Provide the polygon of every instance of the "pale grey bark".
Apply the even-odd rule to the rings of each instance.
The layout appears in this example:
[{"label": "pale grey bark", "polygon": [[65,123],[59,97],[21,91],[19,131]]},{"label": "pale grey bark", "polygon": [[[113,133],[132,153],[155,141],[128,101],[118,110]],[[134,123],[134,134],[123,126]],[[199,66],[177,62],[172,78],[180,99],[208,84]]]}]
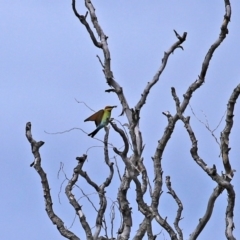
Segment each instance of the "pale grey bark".
[{"label": "pale grey bark", "polygon": [[[108,39],[98,21],[94,7],[90,0],[84,0],[88,12],[84,15],[79,14],[76,8],[76,1],[72,0],[72,6],[74,14],[85,27],[95,47],[102,49],[103,61],[97,56],[102,67],[107,83],[111,88],[105,91],[116,94],[122,106],[122,116],[125,112],[129,133],[111,119],[110,124],[122,141],[123,145],[122,149],[113,146],[113,151],[118,155],[125,167],[123,175],[118,171],[120,182],[117,195],[112,197],[117,199],[120,214],[122,220],[119,224],[115,238],[122,240],[129,239],[132,234],[134,240],[141,240],[146,234],[149,240],[157,239],[157,234],[153,232],[153,223],[157,224],[164,229],[172,240],[183,240],[184,236],[180,223],[184,203],[180,199],[171,185],[170,176],[167,176],[165,182],[170,194],[177,204],[178,208],[173,226],[167,221],[167,216],[163,217],[159,211],[160,198],[162,193],[163,181],[162,156],[173,133],[178,120],[183,122],[192,145],[190,151],[192,158],[206,174],[210,181],[216,181],[216,186],[208,201],[205,213],[190,235],[190,240],[196,239],[204,228],[211,217],[215,202],[220,194],[226,190],[228,198],[226,205],[226,238],[234,240],[233,232],[234,226],[233,217],[235,202],[235,192],[231,181],[234,176],[229,157],[229,136],[233,125],[234,107],[240,92],[240,84],[235,88],[228,102],[226,125],[221,135],[221,151],[225,174],[220,177],[215,166],[211,167],[199,156],[197,140],[190,123],[190,117],[185,117],[184,113],[195,91],[203,85],[208,68],[214,52],[220,45],[228,33],[228,26],[231,16],[231,8],[229,0],[225,0],[225,13],[219,35],[207,52],[202,64],[198,78],[186,90],[181,104],[174,87],[171,92],[176,106],[176,111],[173,115],[169,111],[163,112],[167,119],[166,128],[156,144],[156,148],[151,161],[149,157],[147,166],[142,156],[144,148],[142,135],[139,127],[141,111],[145,104],[150,91],[159,80],[162,73],[167,65],[171,53],[178,49],[183,49],[182,44],[186,41],[187,33],[180,35],[174,30],[177,39],[164,54],[161,64],[151,81],[147,83],[135,107],[131,108],[128,103],[121,85],[114,79],[111,64],[110,50],[107,43]],[[89,174],[82,169],[87,156],[77,157],[78,163],[74,169],[72,178],[68,182],[65,192],[78,217],[87,240],[107,239],[105,240],[113,239],[113,216],[111,220],[111,238],[107,237],[107,230],[104,236],[100,236],[103,224],[106,224],[104,218],[107,206],[107,199],[105,193],[106,188],[111,184],[114,174],[113,163],[109,160],[108,128],[105,128],[104,149],[103,156],[110,171],[103,183],[95,183]],[[73,186],[77,183],[79,176],[85,179],[88,184],[96,190],[100,203],[96,218],[95,231],[92,231],[80,205],[72,193]],[[26,135],[31,145],[35,160],[32,164],[44,180],[43,186],[45,199],[47,195],[46,207],[51,220],[55,219],[54,224],[58,224],[58,229],[63,236],[69,239],[80,239],[63,227],[63,223],[53,212],[50,192],[46,176],[41,167],[41,158],[38,150],[44,143],[33,141],[31,134],[31,124],[27,122]],[[131,204],[136,204],[142,216],[141,223],[137,228],[136,233],[132,233],[132,227],[135,223],[132,211]],[[135,187],[136,201],[131,201],[127,196],[131,184]],[[154,173],[153,187],[149,182],[148,171],[152,166]],[[95,29],[91,28],[88,22],[88,14]],[[147,196],[150,200],[146,201]]]},{"label": "pale grey bark", "polygon": [[64,223],[55,213],[52,206],[53,204],[51,196],[50,189],[48,181],[47,176],[42,167],[41,166],[41,156],[39,151],[40,147],[45,143],[41,141],[37,142],[32,136],[31,128],[31,124],[29,121],[26,125],[26,129],[25,130],[26,136],[31,145],[32,152],[34,156],[34,160],[33,164],[31,164],[39,175],[41,179],[42,188],[43,190],[43,194],[45,201],[45,209],[47,213],[49,218],[52,222],[53,224],[57,226],[57,228],[61,235],[65,237],[66,238],[73,240],[77,240],[81,239],[79,238],[73,233],[67,229],[65,228]]}]

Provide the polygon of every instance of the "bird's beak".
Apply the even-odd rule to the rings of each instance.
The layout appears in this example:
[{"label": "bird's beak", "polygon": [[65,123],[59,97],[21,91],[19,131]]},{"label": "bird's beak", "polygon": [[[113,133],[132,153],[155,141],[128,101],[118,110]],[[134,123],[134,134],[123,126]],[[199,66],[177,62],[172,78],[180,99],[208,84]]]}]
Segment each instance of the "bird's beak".
[{"label": "bird's beak", "polygon": [[117,108],[117,106],[111,106],[112,110],[114,108]]}]

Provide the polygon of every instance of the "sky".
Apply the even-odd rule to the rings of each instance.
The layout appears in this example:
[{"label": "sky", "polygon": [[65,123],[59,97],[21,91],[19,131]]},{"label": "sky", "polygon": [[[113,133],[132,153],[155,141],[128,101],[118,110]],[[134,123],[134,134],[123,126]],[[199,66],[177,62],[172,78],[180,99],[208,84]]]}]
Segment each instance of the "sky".
[{"label": "sky", "polygon": [[[35,140],[46,142],[40,150],[42,158],[42,166],[47,174],[51,190],[54,211],[64,221],[64,225],[84,240],[85,235],[65,195],[66,177],[70,178],[77,163],[75,158],[87,153],[88,159],[83,168],[96,182],[101,183],[108,175],[108,169],[104,162],[102,142],[87,136],[95,127],[93,123],[83,123],[84,119],[93,113],[83,102],[96,111],[108,105],[117,105],[111,116],[123,124],[127,122],[125,115],[120,117],[121,106],[116,95],[104,91],[110,87],[106,83],[97,55],[103,59],[102,52],[94,47],[88,34],[73,13],[70,1],[44,1],[18,0],[6,1],[0,0],[0,101],[1,163],[0,174],[1,194],[0,203],[1,209],[0,220],[1,224],[0,239],[7,240],[20,239],[63,239],[46,214],[40,179],[36,171],[28,166],[33,160],[30,145],[25,136],[25,124],[30,121],[32,125],[32,133]],[[173,29],[180,34],[187,32],[187,38],[183,45],[184,51],[177,49],[170,57],[166,67],[158,82],[151,91],[141,113],[140,127],[145,147],[143,155],[145,164],[149,171],[150,181],[153,181],[152,157],[167,124],[167,118],[161,113],[166,110],[175,115],[175,104],[171,95],[171,87],[175,87],[180,100],[190,84],[197,79],[206,53],[218,36],[225,12],[224,1],[179,1],[175,0],[169,1],[106,0],[93,2],[99,22],[108,38],[114,77],[123,88],[129,105],[133,108],[137,103],[146,84],[152,79],[160,65],[164,53],[176,40]],[[213,55],[203,86],[194,93],[190,103],[196,116],[213,129],[218,126],[214,134],[218,139],[225,123],[222,119],[226,110],[226,104],[233,90],[240,82],[239,64],[240,60],[240,16],[238,12],[240,2],[235,0],[231,2],[232,16],[227,37]],[[188,239],[205,211],[208,199],[216,185],[191,158],[190,151],[191,144],[183,124],[179,121],[165,150],[162,161],[164,178],[171,175],[172,186],[183,203],[184,208],[180,225],[184,234],[184,239]],[[221,159],[219,146],[204,125],[196,118],[189,107],[185,110],[185,116],[190,116],[192,127],[198,140],[199,155],[209,166],[216,165],[219,175],[224,170]],[[232,168],[237,170],[232,181],[236,194],[235,214],[234,219],[235,226],[234,235],[236,239],[240,239],[240,202],[239,198],[240,180],[239,172],[240,108],[238,102],[235,107],[234,125],[230,137],[230,159]],[[198,239],[225,239],[225,215],[227,200],[227,194],[225,190],[216,201],[212,217]],[[172,227],[177,207],[164,184],[159,210],[163,217],[168,216],[168,220]],[[115,205],[116,219],[113,233],[117,232],[120,217],[115,203],[117,190],[120,182],[115,169],[115,173],[112,184],[107,190],[108,204],[106,218],[108,222],[111,207]],[[91,227],[94,227],[95,211],[77,187],[74,192],[79,199]],[[128,193],[135,222],[132,230],[131,239],[133,237],[141,220],[141,216],[135,205],[135,187],[133,183]],[[96,192],[85,183],[84,179],[79,179],[78,185],[92,200],[97,207],[99,202]],[[122,146],[121,138],[110,128],[109,142],[118,147]],[[170,239],[160,226],[154,223],[153,234],[159,234],[157,239]],[[115,156],[122,174],[124,168],[120,158],[111,149],[109,153],[113,162]],[[82,0],[77,0],[77,7],[80,14],[87,13]],[[105,131],[100,131],[96,138],[103,139]],[[73,128],[77,129],[62,133]]]}]

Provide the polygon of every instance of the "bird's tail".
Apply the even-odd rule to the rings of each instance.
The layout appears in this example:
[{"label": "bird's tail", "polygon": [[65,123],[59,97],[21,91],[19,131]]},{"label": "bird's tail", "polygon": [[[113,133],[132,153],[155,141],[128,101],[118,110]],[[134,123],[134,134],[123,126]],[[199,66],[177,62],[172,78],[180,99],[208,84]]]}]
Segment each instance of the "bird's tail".
[{"label": "bird's tail", "polygon": [[92,132],[87,135],[91,137],[93,138],[97,133],[100,129],[101,128],[97,128]]}]

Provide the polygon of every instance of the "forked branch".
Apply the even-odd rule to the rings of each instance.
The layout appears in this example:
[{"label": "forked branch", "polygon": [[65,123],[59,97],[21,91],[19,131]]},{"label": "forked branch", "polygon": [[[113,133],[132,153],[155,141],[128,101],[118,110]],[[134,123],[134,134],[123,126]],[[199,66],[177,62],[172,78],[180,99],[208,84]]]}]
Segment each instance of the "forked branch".
[{"label": "forked branch", "polygon": [[[226,235],[228,239],[235,240],[232,233],[234,226],[233,219],[233,215],[235,203],[235,192],[233,186],[225,176],[221,176],[217,174],[217,170],[215,165],[214,164],[212,168],[208,167],[206,163],[199,157],[198,152],[198,147],[197,140],[189,122],[190,118],[189,117],[185,118],[186,117],[181,116],[181,120],[183,121],[189,135],[192,145],[190,152],[191,152],[192,157],[196,162],[214,181],[222,188],[227,190],[228,194],[228,202],[226,212]],[[213,209],[213,204],[215,200],[215,196],[216,198],[219,196],[221,189],[220,190],[216,190],[217,192],[214,191],[214,195],[211,196],[209,201]],[[211,215],[212,211],[210,207],[209,211],[204,219],[204,223],[197,226],[204,226],[209,219]],[[197,234],[192,236],[193,237],[189,239],[191,240],[195,240],[197,236]],[[198,235],[199,234],[201,230],[199,227],[198,232],[199,230]]]},{"label": "forked branch", "polygon": [[39,152],[39,148],[45,143],[41,141],[39,142],[38,142],[33,139],[31,131],[31,124],[29,121],[26,125],[26,136],[31,145],[32,151],[33,154],[35,159],[33,164],[35,169],[39,175],[41,179],[42,186],[44,199],[45,199],[45,209],[47,213],[49,218],[52,222],[53,224],[57,226],[57,228],[61,235],[68,239],[75,240],[81,240],[75,234],[70,231],[64,226],[64,222],[55,214],[53,209],[52,206],[53,204],[50,192],[50,189],[48,181],[47,176],[42,167],[41,166],[41,156]]},{"label": "forked branch", "polygon": [[207,212],[204,217],[191,236],[190,240],[195,240],[202,230],[208,221],[210,219],[216,198],[218,197],[223,189],[226,189],[228,193],[228,202],[226,214],[226,235],[229,239],[233,240],[235,239],[232,234],[233,228],[234,227],[233,220],[233,214],[235,202],[235,192],[232,185],[224,176],[220,176],[217,174],[217,170],[215,165],[211,168],[208,167],[206,163],[202,160],[198,154],[198,142],[192,129],[190,123],[190,117],[185,118],[181,112],[180,103],[179,99],[177,96],[174,88],[172,88],[172,93],[176,104],[176,108],[178,113],[179,118],[182,120],[189,135],[190,141],[191,139],[192,145],[191,150],[190,150],[192,157],[199,166],[219,185],[219,188],[216,188],[214,192],[210,197]]},{"label": "forked branch", "polygon": [[221,26],[221,30],[219,36],[216,41],[212,44],[206,55],[202,64],[202,68],[201,69],[200,74],[195,82],[190,85],[188,89],[184,95],[184,99],[181,105],[181,112],[183,113],[188,105],[194,91],[200,87],[203,83],[205,81],[205,77],[207,72],[210,61],[215,51],[223,41],[228,33],[228,23],[230,22],[231,14],[231,10],[230,1],[228,0],[224,0],[225,6],[225,13],[222,25]]},{"label": "forked branch", "polygon": [[128,105],[127,101],[124,95],[122,87],[114,80],[113,74],[111,68],[111,60],[110,53],[107,42],[107,38],[108,38],[105,34],[98,21],[97,17],[95,13],[95,9],[91,1],[87,0],[85,0],[85,5],[88,10],[92,23],[100,39],[100,43],[96,41],[96,39],[91,29],[86,20],[86,16],[82,15],[79,14],[76,8],[76,1],[72,0],[72,7],[74,12],[76,16],[80,21],[86,28],[89,33],[92,40],[95,46],[102,49],[104,57],[104,63],[100,63],[104,66],[103,71],[107,82],[112,88],[113,86],[114,91],[117,95],[122,105],[123,111],[124,112],[125,112],[130,124],[131,118],[131,112]]},{"label": "forked branch", "polygon": [[185,31],[181,37],[174,29],[175,34],[178,39],[169,49],[168,51],[164,52],[164,56],[162,59],[162,63],[158,70],[151,81],[147,83],[147,85],[144,90],[138,103],[136,104],[135,109],[139,111],[140,111],[142,107],[146,102],[147,97],[150,92],[151,89],[158,81],[167,64],[168,59],[171,53],[173,53],[175,49],[176,49],[182,46],[180,45],[186,40],[187,34]]},{"label": "forked branch", "polygon": [[[177,113],[173,116],[168,112],[164,113],[168,119],[168,124],[165,130],[163,135],[159,141],[153,158],[154,164],[154,170],[155,180],[154,184],[152,202],[152,206],[157,210],[162,189],[162,171],[161,162],[163,153],[168,142],[174,130],[176,122],[179,120],[179,113],[182,114],[185,110],[188,105],[194,91],[196,91],[203,84],[208,68],[209,64],[214,52],[221,43],[225,38],[228,31],[227,27],[231,17],[231,8],[229,0],[225,0],[225,11],[224,20],[222,24],[220,34],[217,40],[213,44],[208,51],[203,62],[200,74],[198,79],[190,85],[186,92],[183,96],[184,96],[182,104],[178,99],[178,106]],[[204,168],[206,168],[206,164],[200,161],[196,161]],[[195,150],[195,146],[193,149]]]}]

